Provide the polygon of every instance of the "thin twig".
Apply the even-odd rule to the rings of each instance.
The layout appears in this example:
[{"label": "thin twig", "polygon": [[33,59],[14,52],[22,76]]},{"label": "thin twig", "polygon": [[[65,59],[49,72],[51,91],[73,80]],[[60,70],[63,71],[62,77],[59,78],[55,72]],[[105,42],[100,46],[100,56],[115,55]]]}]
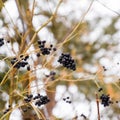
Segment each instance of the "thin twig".
[{"label": "thin twig", "polygon": [[96,0],[96,1],[107,9],[116,14],[119,16],[120,16],[120,13],[119,13],[116,11],[110,8],[100,1],[98,0]]},{"label": "thin twig", "polygon": [[38,29],[34,34],[29,44],[25,50],[24,49],[24,54],[34,42],[36,37],[40,30],[44,28],[46,26],[55,18],[59,7],[63,0],[60,0],[53,15],[39,28]]},{"label": "thin twig", "polygon": [[32,21],[34,14],[35,4],[35,0],[33,2],[33,4],[31,14],[32,14],[31,17],[32,17],[31,20]]},{"label": "thin twig", "polygon": [[100,120],[100,114],[99,105],[99,101],[98,94],[96,92],[96,97],[97,109],[98,116],[98,120]]},{"label": "thin twig", "polygon": [[60,47],[67,42],[70,41],[71,36],[74,34],[82,23],[85,18],[86,14],[87,15],[93,4],[94,0],[92,0],[92,1],[89,6],[85,13],[83,15],[79,23],[75,26],[71,32],[65,39],[62,43],[59,44],[59,48]]}]

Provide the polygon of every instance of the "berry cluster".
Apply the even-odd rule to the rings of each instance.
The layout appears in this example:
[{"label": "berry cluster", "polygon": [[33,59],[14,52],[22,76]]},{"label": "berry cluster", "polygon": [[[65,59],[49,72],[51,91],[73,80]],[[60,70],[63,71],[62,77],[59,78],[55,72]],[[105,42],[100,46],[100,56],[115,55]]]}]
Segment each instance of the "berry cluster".
[{"label": "berry cluster", "polygon": [[[24,56],[22,55],[20,56],[21,60],[20,61],[16,58],[14,58],[11,60],[11,64],[14,65],[15,64],[14,68],[20,69],[18,68],[22,67],[25,67],[27,65],[28,65],[27,58],[28,60],[29,56],[22,57]],[[27,68],[29,71],[30,69],[29,65]]]},{"label": "berry cluster", "polygon": [[48,103],[49,102],[50,102],[49,98],[46,96],[45,96],[38,94],[38,96],[36,98],[37,102],[36,100],[35,105],[39,106],[40,107],[42,105],[44,105]]},{"label": "berry cluster", "polygon": [[49,55],[53,49],[53,51],[56,51],[56,48],[53,48],[53,45],[51,43],[50,47],[46,47],[46,45],[45,47],[46,41],[41,41],[39,40],[38,42],[40,50],[41,50],[42,55]]},{"label": "berry cluster", "polygon": [[35,105],[39,107],[42,105],[44,105],[48,103],[49,101],[50,103],[50,99],[46,96],[45,96],[38,94],[37,96],[33,97],[32,93],[31,95],[27,95],[25,99],[24,97],[24,101],[27,103],[33,101],[31,100],[35,101]]},{"label": "berry cluster", "polygon": [[0,38],[0,47],[4,45],[4,39],[2,38]]},{"label": "berry cluster", "polygon": [[108,95],[103,94],[100,96],[101,104],[105,105],[104,106],[104,107],[108,106],[113,103],[110,99],[110,96]]},{"label": "berry cluster", "polygon": [[72,102],[70,99],[70,97],[65,97],[67,98],[63,98],[63,102],[64,101],[67,103],[71,104]]},{"label": "berry cluster", "polygon": [[71,54],[65,53],[67,54],[62,53],[58,60],[58,62],[64,66],[65,67],[74,71],[75,69],[76,71],[76,66],[75,62],[70,55]]},{"label": "berry cluster", "polygon": [[[109,104],[113,104],[113,101],[110,100],[110,96],[108,95],[103,94],[100,96],[101,102],[102,105],[103,103],[104,107],[111,105]],[[103,90],[103,88],[101,86],[98,90],[98,92],[102,92]],[[115,101],[115,103],[118,103],[120,101]]]}]

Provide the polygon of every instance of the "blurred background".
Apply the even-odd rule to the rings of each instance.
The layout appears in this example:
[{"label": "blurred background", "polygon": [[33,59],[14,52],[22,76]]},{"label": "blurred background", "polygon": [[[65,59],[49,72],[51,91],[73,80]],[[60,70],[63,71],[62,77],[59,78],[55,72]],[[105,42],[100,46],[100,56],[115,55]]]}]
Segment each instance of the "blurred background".
[{"label": "blurred background", "polygon": [[[39,119],[35,116],[33,116],[33,108],[25,113],[22,112],[22,108],[17,106],[22,104],[23,98],[29,90],[34,96],[38,93],[48,95],[50,102],[46,105],[38,108],[44,115],[46,119],[55,120],[97,120],[98,118],[97,112],[96,93],[100,96],[102,94],[109,94],[111,99],[114,103],[109,106],[105,107],[99,102],[101,120],[120,120],[120,5],[120,1],[118,0],[54,0],[0,0],[0,38],[4,38],[4,45],[0,47],[0,79],[1,83],[0,90],[0,117],[3,118],[3,111],[7,108],[11,98],[11,106],[17,108],[11,110],[9,118],[11,120],[32,120]],[[11,68],[10,59],[21,54],[29,54],[30,57],[28,61],[31,68],[30,72],[24,68],[16,71]],[[48,45],[53,44],[57,50],[52,55],[36,57],[36,54],[38,49],[37,40],[46,40]],[[69,70],[60,65],[57,61],[61,53],[70,53],[76,64],[76,71]],[[51,70],[55,72],[54,80],[50,80],[45,76],[50,74]],[[11,79],[13,79],[14,88],[10,90],[11,84]],[[71,103],[66,103],[65,98],[70,99]],[[102,87],[102,93],[97,90]],[[5,77],[6,73],[8,77]],[[1,82],[5,79],[5,82]]]}]

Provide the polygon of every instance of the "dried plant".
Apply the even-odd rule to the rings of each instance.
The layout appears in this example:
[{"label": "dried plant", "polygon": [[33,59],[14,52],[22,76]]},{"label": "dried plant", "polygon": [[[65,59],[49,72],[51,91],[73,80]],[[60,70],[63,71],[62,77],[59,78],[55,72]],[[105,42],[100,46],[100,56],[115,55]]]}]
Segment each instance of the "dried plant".
[{"label": "dried plant", "polygon": [[[59,10],[62,5],[67,1],[63,0],[55,1],[51,1],[45,0],[43,3],[48,5],[50,9],[49,2],[56,8],[51,10],[47,10],[38,5],[39,1],[35,0],[31,1],[25,0],[15,0],[14,2],[17,8],[18,16],[16,20],[9,15],[10,11],[6,10],[5,1],[0,0],[0,12],[1,10],[0,18],[3,22],[2,28],[6,31],[0,38],[0,48],[6,51],[0,54],[0,62],[4,62],[2,63],[5,64],[4,68],[0,74],[0,120],[9,120],[12,112],[17,109],[19,110],[24,120],[60,120],[53,115],[52,111],[57,103],[55,100],[56,89],[59,84],[64,84],[67,88],[71,85],[76,85],[80,92],[85,94],[87,100],[91,101],[96,99],[96,110],[98,114],[97,120],[101,120],[100,105],[101,104],[105,106],[113,106],[119,115],[118,108],[114,105],[115,101],[119,104],[119,89],[120,91],[119,81],[107,84],[104,81],[104,73],[108,69],[104,66],[102,67],[96,59],[94,63],[94,56],[98,49],[100,49],[105,46],[106,46],[105,50],[109,48],[109,44],[101,44],[101,48],[96,49],[95,45],[100,44],[96,42],[94,44],[86,43],[82,41],[82,36],[89,32],[88,27],[89,27],[86,21],[84,21],[92,6],[95,1],[91,1],[88,7],[85,12],[81,15],[81,19],[78,21],[70,21],[70,25],[67,25],[67,17],[59,15]],[[85,63],[90,63],[95,65],[98,69],[96,73],[89,72],[85,70],[83,65],[87,64]],[[89,116],[84,115],[81,109],[81,114],[79,117],[76,112],[75,115],[72,119],[74,120],[85,119],[89,119]],[[71,97],[67,96],[65,98],[63,94],[61,100],[67,104],[74,105]],[[44,37],[48,39],[43,39],[41,35],[43,28],[49,34],[51,34],[53,40],[49,41],[49,35]],[[40,22],[38,27],[34,20],[37,18]],[[80,73],[84,75],[81,77],[75,77]],[[6,12],[7,16],[3,14]],[[91,99],[91,96],[95,96]],[[5,108],[6,104],[8,106]],[[110,9],[113,13],[112,9]],[[43,22],[41,18],[43,18]]]}]

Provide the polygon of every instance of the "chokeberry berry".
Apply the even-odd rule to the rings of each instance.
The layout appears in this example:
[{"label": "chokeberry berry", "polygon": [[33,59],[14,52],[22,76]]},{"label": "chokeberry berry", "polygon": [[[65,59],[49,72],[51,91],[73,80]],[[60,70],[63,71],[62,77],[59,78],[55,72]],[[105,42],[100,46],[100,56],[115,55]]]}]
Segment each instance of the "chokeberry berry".
[{"label": "chokeberry berry", "polygon": [[100,87],[98,90],[98,92],[100,92],[104,89]]},{"label": "chokeberry berry", "polygon": [[53,47],[53,51],[56,51],[58,49],[54,48]]},{"label": "chokeberry berry", "polygon": [[36,56],[39,57],[40,57],[40,53],[37,53]]},{"label": "chokeberry berry", "polygon": [[83,114],[81,114],[81,118],[82,116],[85,120],[86,119],[88,118]]},{"label": "chokeberry berry", "polygon": [[53,46],[51,43],[50,47],[52,48]]},{"label": "chokeberry berry", "polygon": [[40,39],[38,42],[39,46],[41,43]]},{"label": "chokeberry berry", "polygon": [[26,61],[29,57],[29,55],[27,55],[26,57],[25,55],[24,61]]},{"label": "chokeberry berry", "polygon": [[10,43],[9,39],[8,41],[7,39],[7,43]]},{"label": "chokeberry berry", "polygon": [[27,70],[30,71],[30,66],[27,66]]},{"label": "chokeberry berry", "polygon": [[20,58],[23,58],[23,55],[20,55]]}]

